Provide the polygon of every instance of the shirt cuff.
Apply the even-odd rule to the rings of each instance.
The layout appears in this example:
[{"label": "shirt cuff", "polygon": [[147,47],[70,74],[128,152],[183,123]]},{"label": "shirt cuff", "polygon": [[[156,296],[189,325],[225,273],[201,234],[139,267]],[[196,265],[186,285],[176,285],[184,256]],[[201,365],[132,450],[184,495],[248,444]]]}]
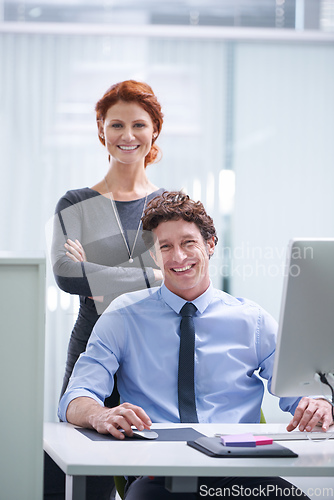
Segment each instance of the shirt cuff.
[{"label": "shirt cuff", "polygon": [[71,401],[79,397],[88,397],[94,400],[99,403],[102,407],[104,406],[103,402],[94,394],[87,390],[83,389],[77,389],[75,390],[70,390],[63,395],[59,403],[58,410],[58,418],[63,422],[67,422],[66,414],[68,406]]}]

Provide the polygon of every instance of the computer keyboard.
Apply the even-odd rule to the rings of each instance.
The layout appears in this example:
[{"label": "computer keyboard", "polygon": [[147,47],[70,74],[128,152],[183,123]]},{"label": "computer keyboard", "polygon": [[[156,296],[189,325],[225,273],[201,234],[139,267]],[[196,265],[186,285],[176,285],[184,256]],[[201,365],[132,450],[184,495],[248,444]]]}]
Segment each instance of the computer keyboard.
[{"label": "computer keyboard", "polygon": [[325,440],[334,438],[334,433],[330,432],[323,432],[319,431],[309,432],[291,431],[293,432],[271,433],[267,433],[261,434],[271,438],[276,441],[293,440]]},{"label": "computer keyboard", "polygon": [[[319,431],[309,432],[302,432],[298,431],[286,432],[272,433],[264,431],[258,434],[254,434],[254,436],[260,435],[268,437],[276,441],[299,440],[309,440],[313,441],[320,440],[325,441],[329,439],[334,439],[334,432],[323,432]],[[225,434],[215,434],[215,436],[219,437]]]}]

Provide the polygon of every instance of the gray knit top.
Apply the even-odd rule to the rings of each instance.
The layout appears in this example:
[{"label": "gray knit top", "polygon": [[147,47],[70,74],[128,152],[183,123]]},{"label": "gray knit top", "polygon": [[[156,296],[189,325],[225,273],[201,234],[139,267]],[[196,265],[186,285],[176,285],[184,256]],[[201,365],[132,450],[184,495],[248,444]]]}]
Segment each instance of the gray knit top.
[{"label": "gray knit top", "polygon": [[[129,263],[129,256],[109,199],[90,188],[84,188],[68,191],[57,203],[54,224],[52,248],[52,263],[56,282],[61,289],[69,293],[84,296],[104,296],[104,308],[116,297],[126,292],[132,291],[159,284],[155,282],[153,270],[156,266],[142,239],[142,230],[140,230],[133,253],[133,263]],[[126,239],[131,250],[133,245],[138,226],[143,210],[145,198],[121,202],[115,201]],[[74,262],[66,256],[64,244],[68,238],[73,240],[78,239],[84,248],[88,262],[78,263]],[[147,202],[162,193],[165,189],[160,189],[148,195]]]}]

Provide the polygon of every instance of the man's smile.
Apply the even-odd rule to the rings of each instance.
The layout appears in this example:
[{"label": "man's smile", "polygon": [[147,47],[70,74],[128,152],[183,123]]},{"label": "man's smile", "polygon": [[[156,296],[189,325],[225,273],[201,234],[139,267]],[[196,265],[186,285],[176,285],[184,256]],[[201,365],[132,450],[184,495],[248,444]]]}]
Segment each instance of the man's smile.
[{"label": "man's smile", "polygon": [[193,264],[180,268],[172,268],[172,271],[178,273],[184,272],[187,271],[192,268],[195,264]]}]

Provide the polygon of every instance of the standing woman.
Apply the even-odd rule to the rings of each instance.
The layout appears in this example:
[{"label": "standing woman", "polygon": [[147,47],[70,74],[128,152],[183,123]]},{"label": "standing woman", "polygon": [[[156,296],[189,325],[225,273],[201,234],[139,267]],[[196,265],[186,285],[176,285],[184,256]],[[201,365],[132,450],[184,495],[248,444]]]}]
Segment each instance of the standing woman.
[{"label": "standing woman", "polygon": [[[80,296],[80,310],[69,342],[65,374],[61,395],[65,391],[76,360],[85,349],[93,327],[99,316],[115,297],[123,293],[157,285],[162,279],[162,273],[155,265],[141,238],[141,218],[148,202],[163,191],[151,183],[147,177],[146,166],[158,160],[159,150],[155,142],[160,133],[163,121],[161,107],[150,86],[145,83],[128,80],[112,86],[97,103],[95,108],[99,139],[107,151],[109,167],[105,177],[93,186],[69,191],[57,202],[52,249],[53,270],[57,284],[63,291]],[[114,406],[118,401],[106,401],[106,406]]]},{"label": "standing woman", "polygon": [[[162,274],[156,266],[142,240],[141,218],[148,202],[164,191],[151,183],[147,177],[146,166],[159,160],[159,148],[154,144],[161,131],[163,119],[160,105],[150,86],[141,82],[129,80],[112,86],[95,105],[99,140],[106,149],[108,160],[108,169],[104,178],[93,186],[68,191],[59,201],[56,207],[52,247],[52,263],[56,282],[63,291],[81,296],[78,316],[69,341],[65,372],[61,396],[65,391],[75,363],[84,350],[97,319],[115,297],[123,293],[161,284]],[[44,498],[64,499],[64,477],[59,468],[46,455],[45,459]],[[113,485],[113,478],[90,477],[87,483],[87,500],[109,498]],[[115,406],[118,402],[118,395],[115,391],[105,402],[105,406]]]}]

